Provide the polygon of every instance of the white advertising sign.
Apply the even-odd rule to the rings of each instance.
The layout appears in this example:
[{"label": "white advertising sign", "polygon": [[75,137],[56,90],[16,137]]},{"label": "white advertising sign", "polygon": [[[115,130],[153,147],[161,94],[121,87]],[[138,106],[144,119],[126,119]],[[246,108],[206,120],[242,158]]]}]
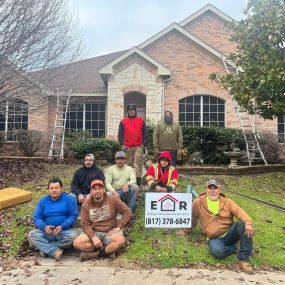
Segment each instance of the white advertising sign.
[{"label": "white advertising sign", "polygon": [[150,228],[190,228],[191,226],[192,197],[192,193],[146,193],[145,198],[145,227]]}]

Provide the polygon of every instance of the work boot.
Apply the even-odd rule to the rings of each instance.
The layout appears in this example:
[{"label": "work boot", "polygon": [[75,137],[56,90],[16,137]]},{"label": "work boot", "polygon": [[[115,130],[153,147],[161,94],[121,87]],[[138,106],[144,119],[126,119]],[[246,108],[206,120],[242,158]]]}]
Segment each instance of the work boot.
[{"label": "work boot", "polygon": [[40,256],[43,258],[47,257],[47,254],[43,253],[45,252],[40,251]]},{"label": "work boot", "polygon": [[98,256],[99,252],[99,251],[94,252],[94,251],[92,252],[82,252],[80,255],[80,260],[81,262],[94,259]]},{"label": "work boot", "polygon": [[255,273],[254,272],[252,265],[248,262],[244,261],[240,261],[239,265],[243,272],[251,275]]},{"label": "work boot", "polygon": [[139,186],[141,186],[142,179],[139,177],[136,178],[137,184]]},{"label": "work boot", "polygon": [[240,250],[240,241],[239,241],[235,243],[236,251],[239,252]]},{"label": "work boot", "polygon": [[111,260],[115,260],[116,256],[115,252],[114,252],[110,254],[109,253],[109,257]]},{"label": "work boot", "polygon": [[56,261],[60,261],[62,257],[63,251],[64,250],[60,248],[56,250],[54,254],[54,256],[53,256]]}]

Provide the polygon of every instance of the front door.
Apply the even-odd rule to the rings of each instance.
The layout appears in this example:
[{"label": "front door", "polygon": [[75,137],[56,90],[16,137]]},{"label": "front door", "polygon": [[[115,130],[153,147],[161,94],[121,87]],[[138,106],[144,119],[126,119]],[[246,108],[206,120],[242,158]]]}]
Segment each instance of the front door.
[{"label": "front door", "polygon": [[146,119],[146,97],[143,93],[135,92],[130,92],[124,95],[124,113],[126,117],[127,115],[126,109],[127,105],[131,103],[136,105],[137,111],[137,116]]}]

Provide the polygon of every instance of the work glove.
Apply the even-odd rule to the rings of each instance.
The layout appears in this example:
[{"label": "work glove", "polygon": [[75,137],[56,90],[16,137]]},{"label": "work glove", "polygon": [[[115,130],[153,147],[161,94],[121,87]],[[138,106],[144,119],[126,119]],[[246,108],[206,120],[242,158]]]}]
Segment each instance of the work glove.
[{"label": "work glove", "polygon": [[173,191],[173,190],[172,186],[167,186],[166,189],[167,187],[167,191],[168,193]]}]

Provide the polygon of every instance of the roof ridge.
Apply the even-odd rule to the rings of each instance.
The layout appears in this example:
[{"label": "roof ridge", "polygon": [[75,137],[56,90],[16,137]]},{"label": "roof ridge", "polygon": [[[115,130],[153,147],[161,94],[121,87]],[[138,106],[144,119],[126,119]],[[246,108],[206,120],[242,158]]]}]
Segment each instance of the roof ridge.
[{"label": "roof ridge", "polygon": [[198,17],[205,13],[205,12],[210,11],[222,18],[224,20],[228,22],[235,22],[237,21],[210,3],[208,3],[208,4],[201,8],[197,11],[192,14],[183,20],[178,23],[182,26],[182,27],[186,25],[197,18]]}]

